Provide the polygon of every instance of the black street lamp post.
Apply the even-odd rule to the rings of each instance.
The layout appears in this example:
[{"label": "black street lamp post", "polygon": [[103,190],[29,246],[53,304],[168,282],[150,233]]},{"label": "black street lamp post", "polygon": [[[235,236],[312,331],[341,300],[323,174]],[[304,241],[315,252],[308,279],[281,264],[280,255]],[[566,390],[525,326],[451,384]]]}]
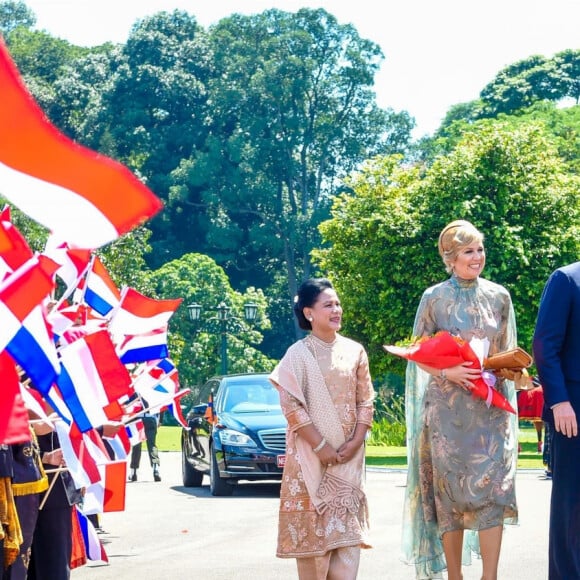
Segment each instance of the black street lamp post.
[{"label": "black street lamp post", "polygon": [[[241,319],[231,314],[231,309],[225,302],[221,302],[214,310],[218,313],[216,316],[210,318],[206,321],[208,324],[217,323],[219,328],[221,339],[220,351],[221,357],[221,371],[222,375],[227,375],[228,369],[227,337],[229,332],[236,330],[244,330],[245,328]],[[196,324],[201,322],[202,305],[193,303],[188,306],[188,312],[190,320]],[[251,323],[255,321],[258,307],[255,303],[246,303],[244,306],[244,317],[246,321]]]}]

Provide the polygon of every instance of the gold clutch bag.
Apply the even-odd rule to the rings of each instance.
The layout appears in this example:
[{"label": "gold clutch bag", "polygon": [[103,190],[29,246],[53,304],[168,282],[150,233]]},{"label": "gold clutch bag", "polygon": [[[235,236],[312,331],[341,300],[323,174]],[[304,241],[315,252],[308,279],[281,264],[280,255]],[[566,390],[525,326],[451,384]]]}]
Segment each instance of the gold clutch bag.
[{"label": "gold clutch bag", "polygon": [[521,370],[530,367],[533,361],[532,356],[520,347],[516,347],[516,348],[492,355],[484,360],[484,368],[490,370],[506,369]]}]

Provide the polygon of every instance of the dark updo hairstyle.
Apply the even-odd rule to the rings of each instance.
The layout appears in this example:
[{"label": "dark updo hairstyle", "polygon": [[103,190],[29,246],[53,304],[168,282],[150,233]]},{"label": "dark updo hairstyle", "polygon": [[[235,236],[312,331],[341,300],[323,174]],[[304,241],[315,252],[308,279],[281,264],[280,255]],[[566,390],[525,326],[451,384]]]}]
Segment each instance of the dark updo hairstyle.
[{"label": "dark updo hairstyle", "polygon": [[304,281],[299,288],[297,294],[294,299],[294,313],[297,319],[299,327],[304,330],[312,330],[312,325],[306,318],[303,312],[304,308],[313,306],[317,300],[320,293],[327,289],[334,289],[332,284],[327,278],[311,278]]}]

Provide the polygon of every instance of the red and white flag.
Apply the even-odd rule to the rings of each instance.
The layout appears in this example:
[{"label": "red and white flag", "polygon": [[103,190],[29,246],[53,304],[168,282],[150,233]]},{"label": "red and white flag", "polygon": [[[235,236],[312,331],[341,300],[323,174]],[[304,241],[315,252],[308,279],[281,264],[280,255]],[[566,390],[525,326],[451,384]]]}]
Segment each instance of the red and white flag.
[{"label": "red and white flag", "polygon": [[52,236],[50,236],[45,246],[43,254],[56,262],[60,267],[55,273],[66,284],[66,289],[59,301],[60,302],[70,295],[74,291],[80,280],[85,274],[89,266],[91,258],[91,254],[90,250],[82,249],[71,249],[66,242],[55,245],[52,241]]},{"label": "red and white flag", "polygon": [[10,356],[5,350],[0,353],[0,382],[0,444],[11,444],[29,441],[31,437],[28,419],[28,412],[21,393],[18,374],[15,367],[14,362]]},{"label": "red and white flag", "polygon": [[141,335],[155,331],[166,326],[169,320],[181,303],[183,299],[156,299],[147,297],[132,288],[124,288],[119,306],[112,315],[109,328],[115,342],[119,345],[125,335]]},{"label": "red and white flag", "polygon": [[119,461],[112,461],[98,466],[102,478],[97,482],[87,487],[83,500],[83,513],[90,514],[118,511],[124,511],[125,507],[126,475],[127,462],[124,460]]},{"label": "red and white flag", "polygon": [[26,240],[16,226],[12,223],[11,219],[9,206],[5,206],[0,215],[0,238],[3,242],[0,248],[0,281],[1,281],[31,258],[33,257],[33,253]]},{"label": "red and white flag", "polygon": [[2,104],[0,108],[0,190],[3,196],[34,220],[43,225],[61,239],[69,243],[70,247],[94,249],[114,240],[156,214],[162,207],[161,201],[124,165],[73,142],[51,124],[26,88],[3,40],[0,37],[0,86],[2,90]]}]

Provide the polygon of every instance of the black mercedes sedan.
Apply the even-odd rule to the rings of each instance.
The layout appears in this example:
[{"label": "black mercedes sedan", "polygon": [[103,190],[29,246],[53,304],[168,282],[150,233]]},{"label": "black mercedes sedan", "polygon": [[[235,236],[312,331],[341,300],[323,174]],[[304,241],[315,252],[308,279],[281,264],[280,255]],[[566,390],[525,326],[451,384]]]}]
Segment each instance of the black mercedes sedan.
[{"label": "black mercedes sedan", "polygon": [[205,474],[209,476],[211,493],[215,496],[229,496],[240,481],[281,480],[285,456],[286,430],[286,420],[281,410],[278,392],[270,382],[267,373],[230,375],[212,378],[200,388],[195,398],[199,402],[190,409],[186,416],[189,429],[183,429],[181,439],[183,485],[190,487],[200,487]]}]

